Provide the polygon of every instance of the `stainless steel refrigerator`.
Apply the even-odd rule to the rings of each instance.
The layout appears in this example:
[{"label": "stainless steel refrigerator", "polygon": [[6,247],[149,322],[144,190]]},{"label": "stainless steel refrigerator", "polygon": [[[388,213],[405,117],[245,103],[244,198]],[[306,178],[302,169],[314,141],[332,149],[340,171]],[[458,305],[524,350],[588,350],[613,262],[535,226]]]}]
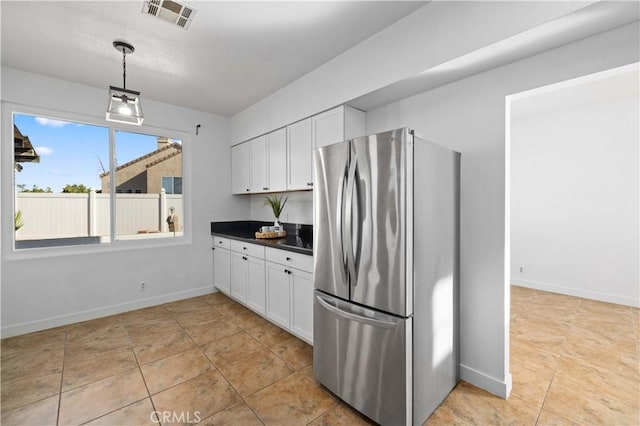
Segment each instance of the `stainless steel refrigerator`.
[{"label": "stainless steel refrigerator", "polygon": [[444,399],[458,381],[458,272],[459,174],[460,154],[416,137],[409,129],[404,128],[318,148],[314,152],[314,344],[313,370],[315,378],[340,398],[371,419],[383,425],[421,424]]}]

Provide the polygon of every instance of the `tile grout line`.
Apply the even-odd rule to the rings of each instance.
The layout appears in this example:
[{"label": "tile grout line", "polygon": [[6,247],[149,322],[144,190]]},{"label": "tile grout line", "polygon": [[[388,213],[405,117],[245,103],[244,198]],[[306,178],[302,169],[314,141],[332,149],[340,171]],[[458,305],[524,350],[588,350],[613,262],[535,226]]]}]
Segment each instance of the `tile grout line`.
[{"label": "tile grout line", "polygon": [[[198,345],[203,354],[209,361],[234,391],[239,397],[244,405],[252,412],[259,422],[265,425],[264,421],[262,419],[254,410],[248,403],[245,399],[230,381],[224,374],[220,368],[216,365]],[[249,336],[255,340],[260,346],[264,347],[261,343],[256,340],[253,336],[247,333],[245,329],[240,327],[240,331],[237,334],[241,332]],[[212,416],[217,414],[238,404],[234,404],[229,407],[224,408],[216,413],[212,414]],[[239,359],[244,359],[251,355],[250,353],[246,356]],[[224,313],[219,311],[224,317],[228,317]],[[208,342],[207,344],[212,342]]]},{"label": "tile grout line", "polygon": [[[129,331],[125,324],[124,325],[121,320],[120,323],[123,327],[125,331],[129,345],[131,351],[134,357],[140,375],[143,381],[148,397],[153,409],[153,412],[156,412],[156,408],[147,384],[143,373],[141,369],[141,365],[139,360],[135,352],[133,343],[129,335]],[[118,408],[121,409],[140,401],[137,401],[124,407]]]},{"label": "tile grout line", "polygon": [[[536,415],[535,422],[534,424],[537,425],[539,421],[543,409],[544,403],[546,399],[547,394],[553,380],[553,375],[552,377],[545,393],[543,400],[538,409],[538,411]],[[518,318],[522,312],[532,303],[532,301],[538,297],[538,295],[535,296],[528,300],[524,308],[519,311],[521,312],[517,314]],[[556,364],[556,370],[559,361],[559,357],[558,356],[558,361]],[[554,376],[555,374],[555,369],[554,371]],[[510,331],[511,333],[511,328]]]},{"label": "tile grout line", "polygon": [[[240,332],[236,334],[241,332],[253,339],[261,347],[260,351],[267,350],[292,369],[292,372],[278,380],[246,396],[248,397],[252,396],[299,372],[309,365],[302,366],[301,368],[297,369],[272,350],[271,347],[261,342],[254,336],[247,331],[249,330],[261,327],[263,325],[260,325],[247,329],[235,323],[231,317],[226,316],[233,323],[240,328]],[[240,397],[245,405],[251,410],[261,423],[265,424],[261,417],[256,413],[254,409],[240,393],[231,383],[219,368],[210,360],[212,363],[229,384],[237,393]],[[327,413],[330,410],[326,410],[317,417],[313,419],[310,423]],[[235,361],[247,358],[253,354],[253,352]],[[251,314],[257,315],[261,318],[265,318],[260,315],[252,311]],[[306,377],[302,378],[314,384]],[[268,323],[276,326],[267,319]],[[336,400],[336,405],[340,403]],[[334,399],[333,395],[329,395]],[[280,344],[276,343],[273,346]],[[233,301],[231,302],[238,303]],[[292,337],[296,336],[291,335]]]},{"label": "tile grout line", "polygon": [[[573,328],[573,322],[575,318],[575,315],[579,309],[582,303],[582,298],[578,298],[578,302],[574,310],[572,319],[569,323],[569,327],[564,340],[562,347],[558,353],[558,357],[554,371],[552,377],[546,390],[545,394],[538,416],[536,420],[536,424],[537,424],[544,408],[548,395],[557,373],[563,353],[571,332]],[[574,422],[573,420],[567,419],[563,416],[553,412],[551,413],[561,418],[569,421]]]},{"label": "tile grout line", "polygon": [[[565,334],[563,343],[558,355],[555,368],[551,377],[551,379],[546,389],[542,403],[539,407],[538,410],[535,421],[536,426],[540,419],[546,400],[547,396],[557,372],[562,354],[571,329],[571,325],[573,321],[573,317],[569,324],[569,328],[566,334]],[[539,295],[534,296],[527,301],[525,308],[521,309],[520,313],[525,311],[533,301],[539,297]],[[574,316],[581,302],[578,299],[578,303],[574,311]],[[516,398],[521,400],[526,403],[529,403],[523,399],[513,396]],[[554,319],[552,322],[556,322]]]},{"label": "tile grout line", "polygon": [[[121,318],[118,318],[118,322],[123,328],[127,336],[128,347],[131,351],[143,381],[146,390],[154,411],[155,407],[151,399],[150,394],[143,375],[141,371],[140,366],[131,341],[126,325],[122,323]],[[99,416],[88,420],[80,424],[86,424],[88,423],[104,417],[120,410],[126,408],[146,399],[147,398],[142,398],[144,399],[137,400],[116,409],[103,414]],[[120,374],[124,373],[128,371],[133,371],[135,367],[105,377],[76,387],[68,390],[76,389],[90,384],[97,383],[98,381],[113,377]]]},{"label": "tile grout line", "polygon": [[62,390],[64,379],[64,369],[66,361],[67,344],[67,340],[68,332],[65,326],[64,331],[65,334],[63,351],[62,370],[60,380],[60,390],[58,394],[58,407],[56,421],[56,425],[59,425],[60,421],[61,404]]},{"label": "tile grout line", "polygon": [[[214,368],[223,378],[238,396],[243,403],[253,412],[256,417],[263,425],[265,424],[236,388],[232,384],[223,373],[220,369],[207,355],[197,343],[195,340],[178,320],[175,320],[183,330],[196,346],[202,354]],[[207,417],[207,418],[211,417],[232,407],[238,404],[237,403],[222,409],[214,413]],[[205,301],[208,305],[217,311],[225,318],[229,318],[227,315],[217,309],[211,304]],[[238,334],[241,332],[248,334],[242,327],[239,332],[232,335]],[[162,391],[168,390],[180,384],[177,384],[173,386]],[[211,342],[202,343],[205,345],[211,343]],[[226,336],[223,338],[230,337],[231,336]],[[173,317],[170,311],[169,314]],[[179,383],[181,384],[187,381]]]}]

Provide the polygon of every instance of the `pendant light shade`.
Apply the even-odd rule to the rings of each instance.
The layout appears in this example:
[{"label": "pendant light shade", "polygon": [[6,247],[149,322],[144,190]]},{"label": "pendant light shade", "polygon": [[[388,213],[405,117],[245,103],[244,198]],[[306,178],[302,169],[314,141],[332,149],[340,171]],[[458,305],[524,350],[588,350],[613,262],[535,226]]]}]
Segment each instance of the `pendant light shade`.
[{"label": "pendant light shade", "polygon": [[140,92],[126,89],[126,54],[133,53],[134,47],[128,43],[121,41],[113,41],[114,48],[123,53],[123,88],[110,86],[109,91],[109,99],[106,114],[106,120],[110,121],[138,125],[142,125],[144,118],[141,105]]}]

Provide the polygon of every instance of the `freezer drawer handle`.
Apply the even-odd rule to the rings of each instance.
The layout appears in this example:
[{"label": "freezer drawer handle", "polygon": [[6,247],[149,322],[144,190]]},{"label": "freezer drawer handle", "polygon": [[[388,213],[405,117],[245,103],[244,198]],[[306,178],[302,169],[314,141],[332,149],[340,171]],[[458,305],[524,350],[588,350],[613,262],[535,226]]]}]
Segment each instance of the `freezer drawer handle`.
[{"label": "freezer drawer handle", "polygon": [[347,312],[335,306],[320,296],[316,295],[316,298],[321,305],[325,308],[333,312],[337,315],[349,319],[354,320],[359,322],[377,327],[390,328],[388,329],[395,328],[397,324],[393,322],[385,321],[362,316],[352,313]]}]

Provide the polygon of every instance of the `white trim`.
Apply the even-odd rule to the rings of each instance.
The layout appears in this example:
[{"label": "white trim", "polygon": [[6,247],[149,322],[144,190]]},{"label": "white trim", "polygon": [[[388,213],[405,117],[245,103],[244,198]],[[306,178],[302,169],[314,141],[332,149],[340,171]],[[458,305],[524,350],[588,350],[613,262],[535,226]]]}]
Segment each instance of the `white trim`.
[{"label": "white trim", "polygon": [[[109,129],[109,137],[112,138],[115,131],[135,132],[153,135],[161,135],[182,140],[183,182],[183,224],[187,225],[184,229],[183,236],[170,238],[151,238],[147,240],[118,240],[114,234],[110,243],[71,246],[49,247],[16,250],[14,246],[13,215],[15,208],[13,165],[13,143],[2,143],[0,159],[2,163],[2,172],[0,188],[0,205],[2,234],[12,238],[2,238],[2,260],[16,260],[58,256],[72,256],[84,254],[128,250],[170,247],[181,245],[188,245],[192,243],[193,222],[192,213],[192,190],[193,186],[191,152],[191,134],[184,131],[145,125],[133,128],[130,126],[109,122],[102,118],[23,104],[1,101],[1,122],[3,128],[0,141],[13,141],[13,113],[19,113],[47,117],[79,123],[84,123]],[[113,229],[114,214],[111,214],[111,225]],[[115,146],[110,140],[110,147]]]},{"label": "white trim", "polygon": [[532,280],[525,280],[516,278],[512,278],[511,283],[512,285],[561,294],[599,301],[640,308],[640,300],[629,297],[612,294],[586,290],[578,288],[568,287],[553,283],[545,283]]},{"label": "white trim", "polygon": [[511,373],[507,373],[505,380],[501,380],[485,374],[463,364],[460,364],[460,379],[469,383],[504,399],[507,399],[512,390],[512,378]]},{"label": "white trim", "polygon": [[218,292],[212,285],[209,286],[178,292],[166,294],[116,305],[112,305],[44,319],[7,326],[1,329],[1,337],[4,338],[71,324],[82,321],[90,320],[140,309],[208,294]]},{"label": "white trim", "polygon": [[504,340],[505,344],[503,349],[504,371],[509,375],[510,367],[510,299],[510,277],[511,273],[510,269],[511,261],[511,213],[510,213],[511,199],[511,107],[512,100],[510,96],[505,96],[505,143],[504,156],[505,160],[504,189],[504,197],[505,201],[504,208],[504,272],[503,270],[504,288],[503,303],[505,308],[503,314],[503,326]]}]

